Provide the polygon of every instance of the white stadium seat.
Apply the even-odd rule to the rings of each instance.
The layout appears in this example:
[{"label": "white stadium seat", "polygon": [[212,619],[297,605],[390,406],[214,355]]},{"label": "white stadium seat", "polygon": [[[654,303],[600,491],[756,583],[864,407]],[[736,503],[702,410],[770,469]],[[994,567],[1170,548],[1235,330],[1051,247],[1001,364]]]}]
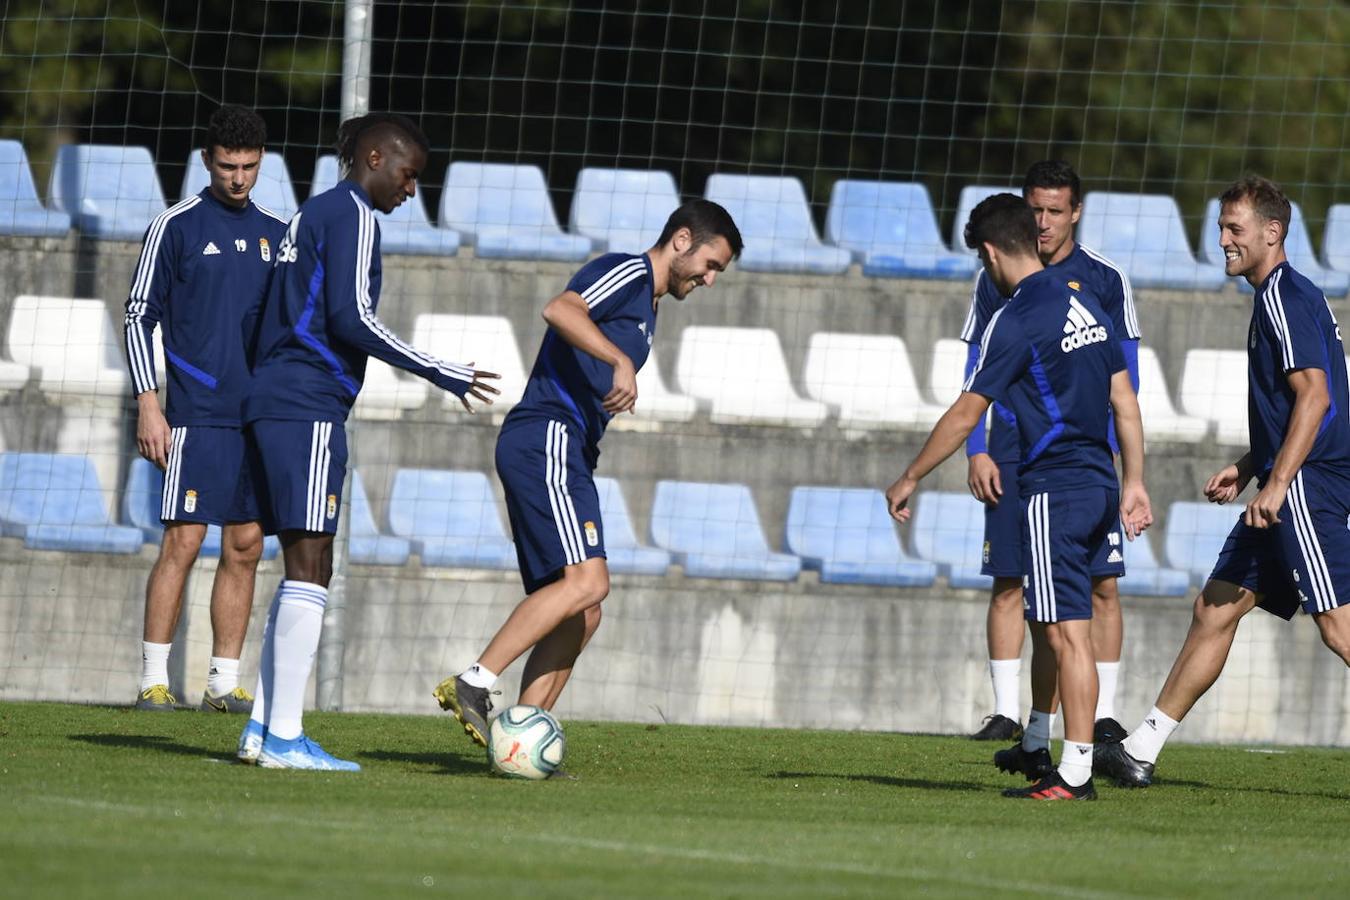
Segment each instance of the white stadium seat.
[{"label": "white stadium seat", "polygon": [[840,428],[866,429],[889,427],[928,430],[947,408],[927,401],[921,395],[904,342],[897,336],[822,332],[811,335],[805,364],[805,386],[807,394],[814,399],[838,406]]},{"label": "white stadium seat", "polygon": [[1246,352],[1238,350],[1192,349],[1187,352],[1182,377],[1180,396],[1182,408],[1188,414],[1210,420],[1217,424],[1217,438],[1220,443],[1241,446],[1247,445],[1249,441],[1247,410],[1248,385]]},{"label": "white stadium seat", "polygon": [[1149,347],[1139,346],[1139,371],[1140,381],[1139,400],[1146,439],[1194,443],[1201,441],[1209,430],[1208,422],[1205,418],[1182,414],[1174,408],[1161,366],[1155,352]]},{"label": "white stadium seat", "polygon": [[824,403],[799,397],[792,383],[778,336],[771,329],[703,326],[689,326],[682,333],[677,364],[677,378],[681,387],[695,397],[712,403],[711,420],[717,423],[773,424],[810,427],[822,424],[829,410]]},{"label": "white stadium seat", "polygon": [[[474,363],[474,367],[499,374],[501,379],[492,383],[500,392],[489,409],[493,414],[504,414],[521,399],[527,377],[509,320],[504,317],[455,314],[421,314],[416,317],[411,344],[445,361],[463,364]],[[443,403],[449,409],[462,410],[461,399],[445,391]]]},{"label": "white stadium seat", "polygon": [[372,420],[390,420],[398,418],[404,410],[419,409],[424,405],[431,385],[425,379],[405,373],[396,373],[395,368],[372,356],[368,360],[364,382],[353,409],[356,418]]},{"label": "white stadium seat", "polygon": [[968,345],[962,340],[954,338],[942,338],[935,343],[931,360],[929,381],[930,393],[935,401],[945,407],[950,406],[960,395],[964,381],[964,369],[968,353]]}]

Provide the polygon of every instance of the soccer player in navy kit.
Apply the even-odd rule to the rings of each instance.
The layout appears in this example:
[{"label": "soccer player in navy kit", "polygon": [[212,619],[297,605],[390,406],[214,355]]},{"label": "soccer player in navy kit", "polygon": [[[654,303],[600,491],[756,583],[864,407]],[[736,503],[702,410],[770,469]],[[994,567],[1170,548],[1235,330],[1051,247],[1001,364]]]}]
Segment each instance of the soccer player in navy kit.
[{"label": "soccer player in navy kit", "polygon": [[[996,402],[987,445],[983,426],[973,430],[967,442],[970,490],[987,507],[982,573],[995,577],[987,622],[990,673],[995,695],[995,712],[972,737],[978,740],[1019,740],[1024,751],[1036,754],[1049,770],[1047,749],[1055,710],[1055,664],[1049,649],[1033,641],[1032,672],[1033,700],[1026,733],[1021,734],[1019,693],[1023,635],[1021,530],[1018,497],[1017,465],[1019,457],[1016,427],[1011,412]],[[1111,321],[1134,386],[1138,390],[1138,344],[1141,336],[1128,276],[1110,260],[1074,241],[1074,228],[1081,214],[1081,186],[1077,173],[1064,161],[1046,160],[1029,167],[1021,190],[1038,224],[1038,256],[1047,267],[1096,296]],[[1094,574],[1105,576],[1094,588],[1093,638],[1100,688],[1096,717],[1098,740],[1123,731],[1113,716],[1123,632],[1116,577],[1124,573],[1122,548],[1111,548],[1093,567]],[[960,337],[970,345],[966,373],[973,371],[984,330],[993,314],[1007,302],[983,269],[977,276],[970,309]],[[1108,434],[1114,452],[1117,448],[1113,427]]]},{"label": "soccer player in navy kit", "polygon": [[427,160],[428,142],[416,124],[401,116],[372,114],[345,121],[339,130],[338,157],[346,175],[334,188],[308,200],[291,220],[276,254],[276,269],[259,321],[253,384],[244,407],[265,530],[280,534],[286,574],[272,603],[265,632],[253,713],[239,740],[238,757],[268,767],[354,771],[360,765],[333,757],[304,734],[302,724],[304,693],[320,637],[347,458],[344,424],[362,384],[369,355],[421,376],[457,396],[471,412],[470,397],[487,403],[497,390],[484,381],[498,376],[434,358],[399,340],[376,316],[381,286],[380,229],[373,210],[387,213],[415,194],[416,182]]},{"label": "soccer player in navy kit", "polygon": [[742,250],[740,233],[727,211],[709,200],[690,200],[671,214],[655,246],[642,255],[608,253],[586,264],[542,311],[549,325],[522,398],[503,422],[495,459],[503,486],[526,595],[472,667],[445,680],[433,692],[443,708],[452,711],[475,742],[486,745],[491,690],[500,672],[533,647],[522,678],[520,703],[553,708],[578,656],[598,627],[609,584],[598,495],[592,478],[606,424],[615,415],[633,409],[637,400],[636,373],[645,362],[657,328],[657,300],[668,293],[680,301],[699,286],[709,286]]},{"label": "soccer player in navy kit", "polygon": [[1241,619],[1257,606],[1288,621],[1301,606],[1315,621],[1325,644],[1350,666],[1350,491],[1350,397],[1341,332],[1322,291],[1289,265],[1284,248],[1291,212],[1290,202],[1277,185],[1256,175],[1236,181],[1221,197],[1219,225],[1227,275],[1244,277],[1255,289],[1248,341],[1250,450],[1238,460],[1211,477],[1203,489],[1208,500],[1219,504],[1233,501],[1254,477],[1259,489],[1237,520],[1197,601],[1187,637],[1153,708],[1126,741],[1101,747],[1097,770],[1123,786],[1142,787],[1151,783],[1158,755],[1175,728],[1220,675]]},{"label": "soccer player in navy kit", "polygon": [[[1014,194],[998,194],[975,207],[966,228],[966,244],[979,252],[983,265],[1000,291],[1012,299],[993,316],[982,338],[980,356],[962,394],[937,424],[914,462],[886,492],[889,509],[897,521],[909,520],[908,500],[923,477],[955,451],[984,417],[991,400],[1005,404],[1016,416],[1021,457],[1019,473],[1027,620],[1043,634],[1056,655],[1066,737],[1059,767],[1028,788],[1005,791],[1005,796],[1045,800],[1096,798],[1092,780],[1093,724],[1097,682],[1090,631],[1093,610],[1094,560],[1120,542],[1121,529],[1130,540],[1153,521],[1143,479],[1143,437],[1136,395],[1108,317],[1094,296],[1042,264],[1037,252],[1037,225],[1031,208]],[[1107,435],[1108,409],[1114,411],[1121,450],[1123,484],[1118,484]]]},{"label": "soccer player in navy kit", "polygon": [[[172,710],[177,702],[168,689],[167,660],[181,609],[182,591],[209,524],[223,525],[222,548],[211,595],[213,650],[201,710],[248,713],[253,699],[238,683],[239,661],[252,605],[255,573],[264,542],[246,460],[240,408],[249,383],[244,329],[263,298],[286,221],[249,200],[264,153],[265,123],[254,111],[238,106],[223,106],[210,117],[201,159],[211,176],[208,187],[159,214],[148,228],[126,305],[125,341],[138,408],[137,441],[140,454],[165,471],[161,516],[165,529],[160,552],[147,583],[139,709]],[[157,325],[162,329],[168,384],[166,409],[161,411],[151,337]]]}]

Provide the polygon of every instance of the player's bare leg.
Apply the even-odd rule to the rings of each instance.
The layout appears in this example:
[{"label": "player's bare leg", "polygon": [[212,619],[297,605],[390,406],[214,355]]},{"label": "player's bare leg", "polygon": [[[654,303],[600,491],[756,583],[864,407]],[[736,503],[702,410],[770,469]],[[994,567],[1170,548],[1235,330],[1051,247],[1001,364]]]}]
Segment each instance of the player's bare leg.
[{"label": "player's bare leg", "polygon": [[991,592],[986,624],[987,643],[995,704],[993,715],[986,717],[984,725],[971,737],[977,740],[1014,740],[1021,736],[1020,715],[1020,661],[1025,631],[1021,578],[1014,577],[995,577]]},{"label": "player's bare leg", "polygon": [[292,530],[283,532],[279,535],[282,544],[285,574],[287,580],[304,582],[327,587],[332,576],[332,558],[333,534]]},{"label": "player's bare leg", "polygon": [[167,660],[170,646],[180,618],[183,593],[189,573],[196,559],[206,532],[206,525],[197,523],[171,522],[166,525],[158,557],[147,580],[143,632],[143,663],[140,690],[136,704],[138,709],[168,711],[174,708],[176,700],[168,690]]},{"label": "player's bare leg", "polygon": [[1094,732],[1094,739],[1101,741],[1124,739],[1123,729],[1115,719],[1115,697],[1123,643],[1123,613],[1119,598],[1118,581],[1114,576],[1095,579],[1092,598],[1093,615],[1091,629],[1092,645],[1098,673],[1099,691],[1095,718],[1099,723]]},{"label": "player's bare leg", "polygon": [[1313,618],[1318,627],[1325,645],[1340,657],[1350,667],[1350,607],[1338,607],[1328,611],[1314,614]]},{"label": "player's bare leg", "polygon": [[263,532],[258,522],[226,524],[223,529],[221,559],[214,579],[211,600],[211,618],[213,633],[213,655],[238,659],[242,651],[253,602],[256,570],[263,551]]},{"label": "player's bare leg", "polygon": [[575,661],[598,629],[602,614],[602,605],[595,605],[565,620],[534,647],[525,665],[519,702],[552,710],[572,673]]}]

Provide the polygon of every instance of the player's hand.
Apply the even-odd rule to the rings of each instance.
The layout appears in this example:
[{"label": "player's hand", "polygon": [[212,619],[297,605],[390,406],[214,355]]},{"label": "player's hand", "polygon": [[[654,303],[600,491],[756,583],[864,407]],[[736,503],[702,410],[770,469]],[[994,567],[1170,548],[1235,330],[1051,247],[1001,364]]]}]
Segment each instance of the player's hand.
[{"label": "player's hand", "polygon": [[171,443],[171,430],[159,405],[157,394],[151,390],[138,396],[137,444],[140,455],[153,463],[162,470],[166,469],[167,457]]},{"label": "player's hand", "polygon": [[1204,493],[1208,501],[1219,504],[1225,504],[1234,500],[1245,488],[1251,477],[1250,474],[1244,477],[1236,463],[1228,466],[1210,478],[1204,488]]},{"label": "player's hand", "polygon": [[[471,397],[483,404],[489,405],[493,403],[492,396],[500,394],[500,390],[486,381],[490,379],[500,379],[500,374],[478,370],[474,370],[474,378],[468,390],[460,397],[460,401],[466,411],[472,413],[476,411],[470,400]],[[474,363],[468,364],[471,369]]]},{"label": "player's hand", "polygon": [[1248,526],[1261,529],[1280,524],[1279,511],[1285,502],[1288,487],[1277,483],[1272,477],[1247,505],[1243,519]]},{"label": "player's hand", "polygon": [[917,481],[903,476],[887,489],[885,493],[888,511],[892,518],[902,523],[908,522],[913,512],[908,506],[908,500],[913,494],[917,487]]},{"label": "player's hand", "polygon": [[1143,483],[1125,486],[1122,490],[1119,511],[1123,529],[1128,540],[1132,541],[1154,522],[1154,518],[1151,509],[1151,502]]},{"label": "player's hand", "polygon": [[998,466],[987,453],[979,453],[969,457],[968,486],[973,496],[981,502],[996,507],[1002,494],[1001,481]]},{"label": "player's hand", "polygon": [[614,366],[612,389],[603,399],[603,409],[611,415],[634,410],[637,397],[636,370],[631,360],[624,354]]}]

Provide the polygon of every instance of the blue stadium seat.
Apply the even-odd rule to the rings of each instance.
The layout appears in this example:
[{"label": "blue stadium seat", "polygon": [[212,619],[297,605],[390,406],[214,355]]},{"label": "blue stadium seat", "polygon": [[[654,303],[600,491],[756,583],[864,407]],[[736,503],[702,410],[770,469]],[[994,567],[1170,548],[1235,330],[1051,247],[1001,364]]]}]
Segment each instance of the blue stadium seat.
[{"label": "blue stadium seat", "polygon": [[514,570],[517,566],[515,549],[504,530],[493,490],[486,475],[482,472],[435,470],[401,469],[396,471],[388,505],[389,524],[394,535],[409,539],[424,565]]},{"label": "blue stadium seat", "polygon": [[1125,270],[1134,287],[1192,290],[1219,290],[1225,285],[1226,277],[1222,271],[1207,263],[1198,263],[1192,253],[1178,206],[1172,196],[1162,195],[1093,192],[1086,195],[1076,235],[1082,244],[1106,256]]},{"label": "blue stadium seat", "polygon": [[797,179],[789,177],[713,174],[707,181],[705,196],[726,208],[735,221],[746,245],[737,265],[748,271],[804,272],[834,274],[843,273],[851,263],[851,253],[845,249],[822,244],[817,234],[803,187]]},{"label": "blue stadium seat", "polygon": [[965,244],[964,231],[971,212],[978,203],[990,196],[1000,193],[1011,193],[1021,196],[1021,187],[1003,187],[984,185],[968,185],[962,189],[958,199],[958,206],[952,228],[951,246],[954,251],[966,253],[973,258],[977,257],[976,251],[968,249]]},{"label": "blue stadium seat", "polygon": [[[160,518],[162,506],[163,474],[154,464],[143,458],[137,458],[132,461],[122,502],[122,519],[142,534],[144,542],[159,545],[164,528]],[[222,533],[220,526],[209,525],[200,550],[200,556],[217,557],[221,554]],[[280,552],[280,541],[273,535],[264,538],[263,559],[274,559]]]},{"label": "blue stadium seat", "polygon": [[[258,179],[250,196],[254,203],[269,210],[284,219],[289,220],[299,208],[296,193],[286,162],[280,152],[266,152],[263,157]],[[202,160],[200,150],[194,150],[188,156],[182,189],[181,200],[196,195],[209,185],[210,176]]]},{"label": "blue stadium seat", "polygon": [[381,534],[376,525],[360,472],[353,468],[351,484],[348,559],[354,563],[399,566],[407,562],[411,553],[411,543],[403,538]]},{"label": "blue stadium seat", "polygon": [[914,552],[922,559],[937,563],[947,576],[950,586],[958,588],[990,588],[993,582],[991,577],[980,574],[984,537],[984,506],[967,492],[952,492],[926,491],[916,495],[914,516],[911,522]]},{"label": "blue stadium seat", "polygon": [[441,197],[440,223],[457,229],[470,239],[478,257],[581,261],[592,252],[591,238],[562,232],[559,225],[542,171],[536,166],[459,162],[452,162]]},{"label": "blue stadium seat", "polygon": [[1244,507],[1240,504],[1218,505],[1199,502],[1173,502],[1168,510],[1165,539],[1166,554],[1169,564],[1189,572],[1195,584],[1202,585],[1212,570],[1227,536],[1242,514]]},{"label": "blue stadium seat", "polygon": [[804,567],[819,570],[821,582],[868,584],[910,587],[925,587],[933,584],[938,569],[935,563],[909,558],[902,547],[893,521],[888,513],[884,494],[877,490],[827,487],[797,487],[792,491],[786,523],[786,547],[802,558]]},{"label": "blue stadium seat", "polygon": [[[434,227],[427,214],[422,193],[418,193],[387,214],[376,211],[381,231],[381,252],[404,255],[436,255],[453,256],[458,252],[462,236],[454,229]],[[317,160],[311,187],[310,197],[334,187],[339,182],[339,168],[335,155],[324,155]]]},{"label": "blue stadium seat", "polygon": [[583,168],[579,173],[572,201],[569,226],[572,232],[592,238],[600,251],[639,253],[655,245],[669,216],[681,203],[673,177],[668,172],[624,169]]},{"label": "blue stadium seat", "polygon": [[595,477],[595,483],[599,498],[608,568],[613,572],[631,574],[664,575],[671,564],[671,554],[664,550],[640,544],[619,485],[613,478]]},{"label": "blue stadium seat", "polygon": [[111,145],[65,145],[58,148],[51,174],[49,196],[52,204],[68,213],[80,231],[95,238],[132,241],[140,241],[152,219],[166,208],[164,196],[150,151],[146,147]]},{"label": "blue stadium seat", "polygon": [[1323,256],[1330,268],[1338,272],[1350,274],[1350,204],[1335,204],[1329,208],[1324,234],[1323,247]]},{"label": "blue stadium seat", "polygon": [[657,484],[651,523],[651,532],[654,543],[675,552],[687,575],[700,577],[785,581],[796,579],[802,561],[796,556],[771,551],[768,547],[749,487],[742,484],[717,484],[670,481],[661,481]]},{"label": "blue stadium seat", "polygon": [[143,540],[138,529],[114,524],[109,517],[93,463],[89,458],[79,455],[33,453],[2,453],[0,457],[0,535],[22,538],[29,549],[131,554],[139,551]]},{"label": "blue stadium seat", "polygon": [[[1317,258],[1299,205],[1291,201],[1291,219],[1285,243],[1285,251],[1291,265],[1315,284],[1328,296],[1344,296],[1350,289],[1350,273],[1324,267]],[[1202,228],[1202,244],[1204,256],[1214,263],[1222,267],[1224,260],[1217,223],[1221,208],[1220,201],[1215,197],[1207,204],[1205,217]],[[1235,279],[1241,286],[1246,287],[1245,280]]]},{"label": "blue stadium seat", "polygon": [[61,237],[71,229],[70,215],[62,211],[46,209],[39,199],[23,145],[16,140],[0,140],[0,234]]},{"label": "blue stadium seat", "polygon": [[966,278],[972,275],[980,263],[968,253],[953,253],[942,243],[936,217],[926,187],[918,183],[841,180],[834,183],[826,221],[826,237],[830,242],[861,254],[865,275],[937,278]]},{"label": "blue stadium seat", "polygon": [[1149,534],[1145,532],[1131,541],[1124,541],[1124,556],[1127,574],[1117,582],[1121,594],[1140,596],[1184,596],[1189,588],[1190,576],[1188,572],[1160,566],[1154,555]]}]

